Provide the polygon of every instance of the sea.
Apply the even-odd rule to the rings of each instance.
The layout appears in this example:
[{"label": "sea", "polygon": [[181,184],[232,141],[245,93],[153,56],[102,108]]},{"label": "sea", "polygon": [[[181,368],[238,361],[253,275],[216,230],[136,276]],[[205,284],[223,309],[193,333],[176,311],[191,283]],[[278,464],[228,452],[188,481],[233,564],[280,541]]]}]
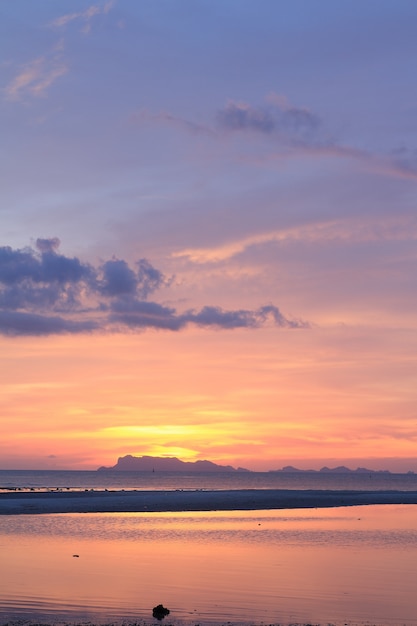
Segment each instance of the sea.
[{"label": "sea", "polygon": [[362,491],[383,490],[417,491],[417,473],[396,474],[387,472],[357,471],[346,472],[324,471],[289,471],[253,472],[249,471],[211,472],[139,472],[113,471],[13,470],[0,470],[0,492],[6,490],[127,490],[172,490],[176,489],[193,490],[199,489],[216,490],[257,489],[289,489],[358,490]]},{"label": "sea", "polygon": [[[290,510],[159,513],[115,513],[0,515],[0,624],[120,624],[181,626],[250,625],[417,626],[417,505],[367,505],[348,507]],[[417,491],[417,476],[413,474],[391,474],[383,472],[228,472],[200,473],[1,470],[0,475],[0,494],[11,491],[87,490],[178,490],[293,489]],[[151,610],[160,603],[171,612],[159,622]]]}]

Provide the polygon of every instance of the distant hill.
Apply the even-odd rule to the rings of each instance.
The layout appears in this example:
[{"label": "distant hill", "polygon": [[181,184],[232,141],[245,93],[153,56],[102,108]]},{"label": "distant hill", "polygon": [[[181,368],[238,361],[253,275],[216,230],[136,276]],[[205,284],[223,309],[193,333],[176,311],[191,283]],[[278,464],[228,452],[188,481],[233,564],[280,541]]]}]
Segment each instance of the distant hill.
[{"label": "distant hill", "polygon": [[[136,471],[153,472],[153,471],[201,473],[213,472],[250,472],[251,470],[239,467],[237,469],[229,465],[223,466],[207,460],[191,462],[186,462],[174,457],[158,457],[146,456],[136,457],[131,455],[127,455],[123,457],[120,457],[115,465],[111,467],[99,467],[97,471]],[[390,470],[375,470],[359,467],[355,469],[351,469],[345,466],[341,466],[330,468],[325,466],[318,470],[312,469],[300,469],[293,466],[286,466],[280,469],[269,470],[270,473],[293,473],[316,474],[391,474]],[[415,472],[409,471],[409,475]]]},{"label": "distant hill", "polygon": [[131,455],[127,455],[119,458],[115,466],[109,467],[101,467],[96,471],[146,471],[151,472],[155,471],[180,472],[193,472],[197,473],[201,472],[225,472],[248,471],[243,468],[236,469],[229,465],[225,466],[216,464],[210,461],[204,460],[193,462],[184,462],[175,457],[155,457],[149,456],[135,457]]},{"label": "distant hill", "polygon": [[364,473],[380,473],[389,474],[392,473],[388,470],[375,470],[359,467],[353,470],[345,466],[340,466],[333,468],[329,468],[325,466],[318,470],[309,469],[307,470],[302,470],[292,466],[286,466],[281,469],[271,470],[269,472],[276,473],[296,473],[300,472],[305,473],[325,473],[336,474],[353,473],[357,474]]}]

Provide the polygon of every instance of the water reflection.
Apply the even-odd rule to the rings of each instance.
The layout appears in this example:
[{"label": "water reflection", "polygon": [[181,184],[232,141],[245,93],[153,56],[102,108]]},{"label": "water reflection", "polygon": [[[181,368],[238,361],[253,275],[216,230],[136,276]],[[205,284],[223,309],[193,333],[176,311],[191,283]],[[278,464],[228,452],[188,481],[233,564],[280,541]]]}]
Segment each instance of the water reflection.
[{"label": "water reflection", "polygon": [[150,619],[153,606],[162,603],[171,610],[170,619],[197,619],[201,622],[246,621],[276,623],[305,622],[342,624],[368,621],[385,625],[415,624],[414,582],[417,572],[417,506],[371,506],[333,509],[282,511],[162,514],[104,514],[17,516],[0,518],[1,567],[8,574],[0,589],[0,613],[19,615],[48,614],[105,620],[109,618]]}]

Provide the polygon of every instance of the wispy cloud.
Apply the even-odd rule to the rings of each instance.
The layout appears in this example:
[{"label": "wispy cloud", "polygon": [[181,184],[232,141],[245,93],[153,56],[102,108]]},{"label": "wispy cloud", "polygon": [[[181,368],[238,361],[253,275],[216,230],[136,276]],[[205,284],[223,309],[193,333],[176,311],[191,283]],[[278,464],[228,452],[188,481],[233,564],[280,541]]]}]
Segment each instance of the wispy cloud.
[{"label": "wispy cloud", "polygon": [[[50,52],[40,56],[20,66],[15,76],[3,90],[7,99],[11,101],[23,100],[28,97],[41,97],[46,95],[49,89],[57,80],[68,72],[68,65],[63,56],[64,48],[64,40],[60,39]],[[113,0],[103,3],[92,5],[83,11],[65,14],[49,22],[48,26],[57,29],[61,29],[73,22],[82,24],[81,32],[87,34],[91,31],[93,20],[98,16],[107,14],[114,4]]]},{"label": "wispy cloud", "polygon": [[172,256],[178,258],[188,258],[191,262],[199,264],[223,262],[245,252],[251,247],[274,243],[286,244],[293,242],[323,243],[328,242],[351,242],[349,243],[384,241],[417,241],[417,220],[413,217],[402,217],[385,218],[378,221],[363,218],[359,219],[343,219],[324,221],[320,223],[304,225],[260,233],[236,239],[219,246],[210,247],[188,248],[175,252]]},{"label": "wispy cloud", "polygon": [[12,101],[20,100],[28,96],[33,96],[38,97],[45,96],[47,91],[56,80],[68,72],[68,68],[58,52],[50,56],[47,55],[39,57],[22,66],[20,70],[12,81],[5,87],[4,91],[6,98]]},{"label": "wispy cloud", "polygon": [[92,21],[96,16],[108,13],[114,4],[115,3],[111,0],[102,5],[92,5],[83,11],[65,14],[53,20],[48,25],[55,28],[61,28],[72,22],[80,22],[83,24],[81,30],[84,34],[88,34],[91,30],[92,26]]},{"label": "wispy cloud", "polygon": [[168,124],[193,134],[199,134],[216,135],[215,130],[203,124],[196,123],[174,115],[166,111],[162,111],[154,113],[146,109],[142,109],[129,116],[132,123],[143,122],[151,122],[157,124]]},{"label": "wispy cloud", "polygon": [[147,122],[169,124],[174,125],[183,130],[193,133],[203,133],[220,137],[225,133],[238,133],[251,132],[274,136],[282,141],[291,141],[319,142],[320,137],[319,132],[323,133],[319,117],[308,109],[291,105],[285,97],[273,94],[268,97],[263,105],[254,106],[242,101],[238,102],[231,100],[222,108],[218,110],[210,124],[204,124],[185,119],[166,111],[154,113],[146,109],[142,109],[131,116],[131,120],[135,122]]},{"label": "wispy cloud", "polygon": [[276,306],[269,304],[254,310],[241,309],[225,310],[219,307],[208,305],[197,311],[191,309],[181,312],[155,301],[149,301],[147,297],[163,287],[169,287],[172,281],[145,259],[139,259],[132,268],[125,260],[114,258],[96,266],[60,254],[58,250],[60,243],[57,238],[36,240],[36,249],[30,248],[15,250],[9,247],[0,247],[0,334],[12,336],[21,335],[43,335],[67,333],[75,333],[156,329],[178,331],[189,325],[218,329],[256,328],[269,323],[279,327],[294,328],[304,328],[308,326],[307,322],[286,318]]},{"label": "wispy cloud", "polygon": [[341,141],[334,137],[318,114],[307,107],[292,104],[285,96],[272,93],[265,98],[263,103],[254,105],[244,101],[229,100],[224,107],[217,110],[210,123],[201,123],[183,118],[166,111],[154,112],[143,109],[131,115],[131,121],[137,123],[168,124],[190,134],[204,134],[219,139],[225,136],[233,137],[242,135],[264,137],[268,142],[270,149],[261,155],[247,157],[259,163],[298,157],[334,157],[340,159],[352,159],[368,170],[390,177],[415,180],[417,176],[417,151],[404,146],[385,153],[375,153]]}]

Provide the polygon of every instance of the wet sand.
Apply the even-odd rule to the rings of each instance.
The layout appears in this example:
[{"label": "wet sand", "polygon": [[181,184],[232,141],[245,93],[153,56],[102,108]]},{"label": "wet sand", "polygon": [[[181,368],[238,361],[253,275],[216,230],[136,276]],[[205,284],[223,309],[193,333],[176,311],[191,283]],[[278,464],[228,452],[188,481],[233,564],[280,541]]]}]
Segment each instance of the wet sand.
[{"label": "wet sand", "polygon": [[[247,622],[231,622],[227,620],[216,622],[211,621],[207,622],[200,620],[191,620],[187,621],[181,620],[173,620],[168,617],[166,621],[138,620],[133,622],[121,621],[109,621],[99,622],[95,624],[87,620],[64,621],[48,620],[16,620],[0,621],[0,626],[158,626],[159,623],[162,626],[365,626],[365,622],[307,622],[292,622],[266,623],[261,621],[257,622],[253,621]],[[382,626],[376,623],[366,622],[366,626]]]},{"label": "wet sand", "polygon": [[251,490],[185,491],[104,491],[8,492],[0,493],[0,515],[75,513],[138,512],[164,512],[258,510],[337,507],[379,504],[417,504],[417,492],[386,491],[274,490]]},{"label": "wet sand", "polygon": [[[267,625],[262,621],[232,622],[227,620],[211,621],[205,622],[201,620],[193,620],[173,619],[169,616],[159,621],[155,618],[146,619],[140,618],[132,622],[125,620],[106,620],[95,622],[85,619],[66,620],[49,618],[42,617],[40,620],[28,618],[29,619],[17,619],[3,620],[0,615],[0,626],[159,626],[157,625],[166,626],[321,626],[319,623],[309,624],[292,622],[288,624],[283,622],[274,624],[269,622]],[[327,622],[323,626],[339,626],[336,624]],[[344,622],[342,626],[356,626],[356,624],[351,624]],[[366,626],[372,626],[370,623]]]},{"label": "wet sand", "polygon": [[9,620],[3,621],[0,616],[0,626],[159,626],[157,625],[166,626],[383,626],[380,622],[358,621],[351,622],[343,620],[342,621],[308,622],[279,622],[273,623],[261,621],[238,621],[234,622],[226,619],[213,622],[212,620],[207,622],[203,620],[184,620],[170,619],[169,615],[165,620],[139,619],[133,622],[125,621],[101,621],[96,623],[83,619],[71,621],[55,620],[43,619],[39,620],[33,619],[25,619]]}]

